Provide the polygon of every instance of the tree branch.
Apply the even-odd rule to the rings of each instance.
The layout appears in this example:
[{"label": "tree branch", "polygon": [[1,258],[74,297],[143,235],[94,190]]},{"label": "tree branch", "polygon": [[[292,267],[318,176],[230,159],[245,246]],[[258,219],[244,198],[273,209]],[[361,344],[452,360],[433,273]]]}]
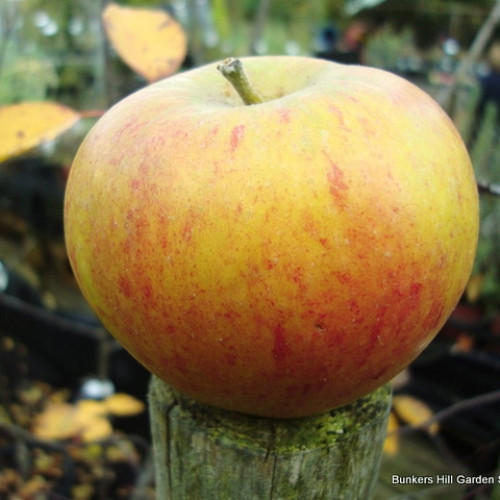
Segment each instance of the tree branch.
[{"label": "tree branch", "polygon": [[460,401],[437,413],[431,418],[418,425],[408,425],[402,426],[387,434],[389,435],[398,434],[405,434],[427,428],[432,424],[441,422],[450,418],[458,413],[475,408],[483,405],[490,404],[500,401],[500,390],[498,390],[471,398]]}]

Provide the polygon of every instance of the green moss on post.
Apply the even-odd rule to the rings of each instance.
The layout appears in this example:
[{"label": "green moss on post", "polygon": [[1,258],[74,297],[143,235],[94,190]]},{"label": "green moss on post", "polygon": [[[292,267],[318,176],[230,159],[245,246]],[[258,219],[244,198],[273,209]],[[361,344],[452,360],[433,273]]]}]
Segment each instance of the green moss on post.
[{"label": "green moss on post", "polygon": [[164,500],[191,500],[195,498],[206,500],[257,499],[369,499],[376,482],[391,399],[390,389],[386,386],[351,404],[318,416],[301,419],[285,420],[261,418],[226,411],[203,405],[178,394],[154,376],[150,387],[149,400],[156,475],[157,498]]}]

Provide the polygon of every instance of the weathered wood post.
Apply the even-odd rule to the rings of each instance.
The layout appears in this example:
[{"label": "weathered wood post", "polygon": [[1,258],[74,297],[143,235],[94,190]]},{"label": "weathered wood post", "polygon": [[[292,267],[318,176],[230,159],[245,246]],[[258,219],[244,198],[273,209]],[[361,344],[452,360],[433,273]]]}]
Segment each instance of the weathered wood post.
[{"label": "weathered wood post", "polygon": [[274,419],[254,417],[207,406],[183,397],[153,375],[150,387],[149,400],[156,478],[157,498],[163,500],[276,499],[354,499],[369,499],[376,483],[392,393],[388,386],[383,386],[366,397],[345,406],[318,416],[299,419]]}]

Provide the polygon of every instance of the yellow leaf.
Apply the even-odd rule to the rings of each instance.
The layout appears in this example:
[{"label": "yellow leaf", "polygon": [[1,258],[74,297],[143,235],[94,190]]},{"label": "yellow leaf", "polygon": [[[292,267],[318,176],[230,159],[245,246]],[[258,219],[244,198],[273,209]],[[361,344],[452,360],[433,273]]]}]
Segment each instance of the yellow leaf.
[{"label": "yellow leaf", "polygon": [[81,433],[81,437],[83,441],[87,443],[102,440],[108,437],[113,433],[113,429],[110,423],[107,418],[94,415],[86,421]]},{"label": "yellow leaf", "polygon": [[[393,402],[393,409],[399,418],[404,422],[412,426],[419,427],[434,416],[434,414],[430,407],[420,400],[408,395],[394,395]],[[439,429],[439,425],[437,423],[433,423],[426,427],[430,434],[436,434]]]},{"label": "yellow leaf", "polygon": [[75,124],[79,120],[80,116],[77,112],[65,106],[48,102],[27,102],[18,104],[0,107],[0,162],[12,157],[23,153],[44,142],[52,140]]},{"label": "yellow leaf", "polygon": [[77,437],[80,438],[85,442],[89,442],[107,438],[113,431],[112,427],[105,415],[107,411],[102,404],[93,404],[94,402],[88,402],[84,403],[80,401],[75,405],[67,403],[56,403],[50,404],[39,414],[35,420],[33,432],[38,438],[49,440],[63,440]]},{"label": "yellow leaf", "polygon": [[39,438],[49,440],[59,440],[68,439],[78,435],[81,430],[81,425],[76,416],[76,410],[73,405],[66,403],[55,403],[47,406],[45,410],[38,415],[34,423],[33,433]]},{"label": "yellow leaf", "polygon": [[152,82],[168,76],[176,72],[186,56],[187,50],[187,38],[181,26],[170,15],[160,10],[141,8],[124,7],[111,2],[104,10],[102,16],[105,30],[110,41],[118,54],[133,70]]},{"label": "yellow leaf", "polygon": [[398,421],[396,415],[392,412],[390,412],[388,421],[387,430],[387,435],[384,442],[383,449],[384,453],[390,456],[394,456],[399,450],[399,438],[396,431],[399,427]]},{"label": "yellow leaf", "polygon": [[107,414],[107,410],[105,406],[101,401],[97,401],[89,399],[83,399],[76,402],[77,409],[80,413],[84,413],[88,415],[100,416],[104,416]]},{"label": "yellow leaf", "polygon": [[116,416],[132,416],[140,413],[144,411],[145,407],[144,403],[129,395],[122,393],[117,393],[105,399],[103,402],[108,412]]}]

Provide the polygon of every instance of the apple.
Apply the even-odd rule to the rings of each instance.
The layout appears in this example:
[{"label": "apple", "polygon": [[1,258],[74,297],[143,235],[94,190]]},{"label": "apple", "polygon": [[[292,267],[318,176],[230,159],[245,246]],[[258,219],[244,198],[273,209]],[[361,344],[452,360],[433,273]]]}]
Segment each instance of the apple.
[{"label": "apple", "polygon": [[179,74],[142,89],[120,101],[98,121],[83,142],[71,167],[65,199],[65,226],[68,255],[79,287],[103,324],[138,361],[176,390],[205,404],[254,415],[283,418],[300,417],[321,413],[360,398],[397,375],[428,345],[452,312],[466,285],[475,254],[478,231],[478,204],[476,183],[468,153],[454,125],[436,102],[413,84],[389,72],[367,67],[343,65],[307,57],[264,56],[241,59],[245,72],[236,73],[258,97],[245,106],[243,86],[227,80],[214,63]]}]

